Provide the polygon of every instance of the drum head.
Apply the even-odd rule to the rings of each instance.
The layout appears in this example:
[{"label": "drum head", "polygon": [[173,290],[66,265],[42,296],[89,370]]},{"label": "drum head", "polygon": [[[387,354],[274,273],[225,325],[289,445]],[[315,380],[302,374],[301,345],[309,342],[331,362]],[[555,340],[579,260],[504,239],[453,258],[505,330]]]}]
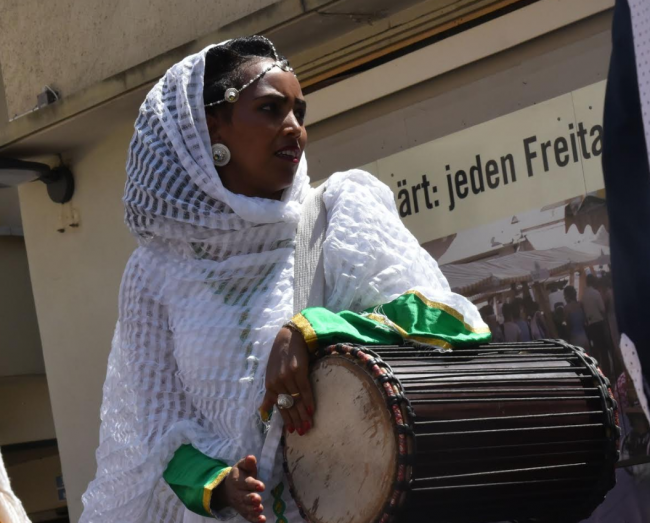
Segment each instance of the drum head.
[{"label": "drum head", "polygon": [[380,517],[393,492],[397,469],[397,437],[393,421],[384,396],[369,374],[361,367],[343,356],[328,356],[318,361],[314,366],[311,377],[316,404],[313,429],[305,436],[287,433],[285,437],[285,458],[296,501],[311,523],[372,523]]}]

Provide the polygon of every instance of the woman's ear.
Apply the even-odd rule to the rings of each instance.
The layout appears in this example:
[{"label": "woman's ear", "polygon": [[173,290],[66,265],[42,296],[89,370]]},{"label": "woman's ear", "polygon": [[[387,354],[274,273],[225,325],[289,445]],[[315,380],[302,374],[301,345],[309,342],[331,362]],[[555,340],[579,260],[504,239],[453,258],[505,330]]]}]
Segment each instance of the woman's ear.
[{"label": "woman's ear", "polygon": [[220,117],[212,114],[206,113],[206,120],[211,143],[213,144],[221,141],[220,129],[221,127]]}]

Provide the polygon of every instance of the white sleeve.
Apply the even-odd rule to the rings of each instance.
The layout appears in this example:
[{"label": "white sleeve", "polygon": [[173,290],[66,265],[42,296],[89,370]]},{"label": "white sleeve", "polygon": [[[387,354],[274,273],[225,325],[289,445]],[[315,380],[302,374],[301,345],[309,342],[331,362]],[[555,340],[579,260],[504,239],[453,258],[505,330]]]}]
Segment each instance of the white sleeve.
[{"label": "white sleeve", "polygon": [[446,305],[458,311],[471,327],[486,328],[475,306],[464,297],[452,292],[436,261],[420,246],[418,241],[403,224],[399,218],[391,190],[369,173],[358,169],[335,174],[330,177],[323,197],[328,213],[328,226],[323,248],[326,285],[327,307],[334,312],[345,310],[360,311],[389,301],[410,290],[418,290],[429,299]]},{"label": "white sleeve", "polygon": [[165,513],[157,514],[157,521],[168,523],[182,520],[184,508],[180,500],[161,477],[174,453],[182,445],[201,438],[201,429],[192,418],[193,406],[183,391],[173,352],[173,339],[164,302],[164,270],[158,260],[153,259],[151,254],[141,247],[134,252],[126,268],[120,289],[119,316],[109,357],[101,410],[100,444],[96,452],[97,468],[96,478],[90,483],[83,497],[84,511],[79,523],[139,522],[151,517],[152,499],[156,497],[156,507],[165,506]]}]

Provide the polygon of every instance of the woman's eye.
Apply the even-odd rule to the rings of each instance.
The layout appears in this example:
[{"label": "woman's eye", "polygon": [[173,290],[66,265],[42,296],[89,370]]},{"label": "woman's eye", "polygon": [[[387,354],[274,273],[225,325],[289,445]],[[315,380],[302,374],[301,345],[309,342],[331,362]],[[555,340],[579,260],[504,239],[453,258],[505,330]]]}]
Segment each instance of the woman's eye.
[{"label": "woman's eye", "polygon": [[261,106],[261,110],[269,112],[274,112],[277,108],[277,107],[275,103],[268,103]]},{"label": "woman's eye", "polygon": [[301,125],[304,121],[306,116],[306,111],[302,110],[300,110],[295,112],[295,115],[297,119]]}]

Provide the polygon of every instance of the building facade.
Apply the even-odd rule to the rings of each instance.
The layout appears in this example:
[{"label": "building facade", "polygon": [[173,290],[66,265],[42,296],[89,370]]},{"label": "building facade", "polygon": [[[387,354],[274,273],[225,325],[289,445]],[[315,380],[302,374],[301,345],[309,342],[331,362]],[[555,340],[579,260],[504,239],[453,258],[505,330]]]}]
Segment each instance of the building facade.
[{"label": "building facade", "polygon": [[[123,224],[122,196],[127,149],[138,108],[149,88],[171,64],[209,44],[244,34],[265,34],[292,61],[307,95],[309,143],[307,153],[312,181],[322,180],[334,172],[361,166],[371,171],[393,189],[406,222],[427,249],[439,258],[449,252],[457,233],[497,221],[602,189],[602,175],[580,156],[571,172],[545,166],[555,155],[554,143],[543,153],[541,143],[563,135],[570,145],[577,111],[584,110],[590,131],[602,121],[602,100],[609,61],[612,0],[412,0],[401,2],[358,0],[255,0],[219,2],[134,1],[90,2],[57,1],[44,8],[35,0],[7,3],[0,8],[0,62],[3,88],[0,92],[0,157],[66,164],[75,176],[75,193],[69,204],[54,204],[38,181],[18,188],[23,236],[0,235],[0,264],[14,251],[26,248],[26,256],[0,272],[0,277],[29,269],[37,319],[26,329],[34,340],[34,359],[44,358],[28,373],[47,377],[48,394],[38,405],[51,409],[71,520],[77,521],[82,510],[80,498],[95,471],[94,452],[98,442],[99,410],[122,270],[136,243]],[[482,155],[483,190],[466,199],[457,173],[464,164],[468,174]],[[0,332],[0,362],[22,348],[13,320]],[[489,193],[485,176],[491,157],[501,169],[500,186]],[[38,435],[20,436],[23,442],[54,438],[54,431],[42,426]],[[51,103],[35,110],[37,96],[45,90],[55,91]],[[518,177],[517,193],[504,157],[512,153]],[[16,206],[16,196],[1,188],[3,207]],[[441,198],[423,199],[427,183],[435,187]],[[447,256],[452,261],[476,259],[474,252]],[[409,209],[398,193],[408,180]],[[533,177],[525,171],[528,160],[541,173]],[[538,137],[523,150],[523,139]],[[496,233],[493,243],[505,244]]]}]

